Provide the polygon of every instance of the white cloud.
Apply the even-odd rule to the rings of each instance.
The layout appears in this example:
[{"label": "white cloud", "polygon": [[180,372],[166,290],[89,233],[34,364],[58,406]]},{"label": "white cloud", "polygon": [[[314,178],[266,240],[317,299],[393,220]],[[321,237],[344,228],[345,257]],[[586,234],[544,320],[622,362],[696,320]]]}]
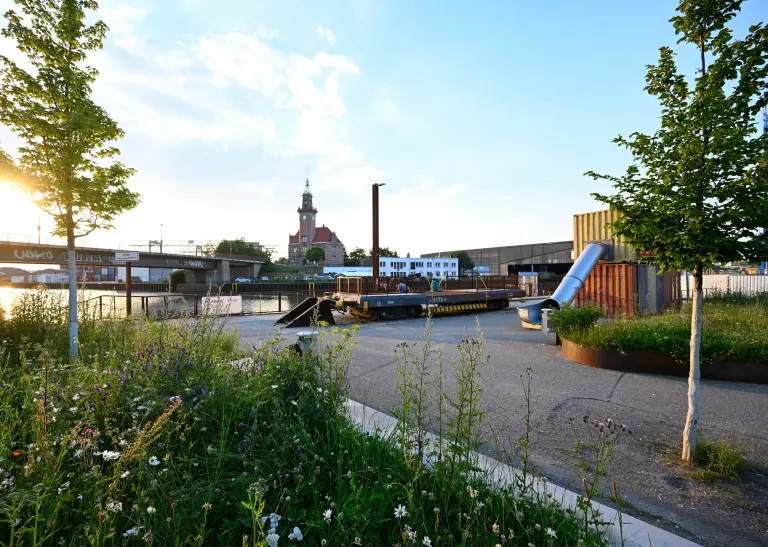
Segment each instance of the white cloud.
[{"label": "white cloud", "polygon": [[384,109],[389,111],[392,112],[397,112],[398,110],[397,106],[393,103],[390,101],[385,101],[382,105]]},{"label": "white cloud", "polygon": [[260,25],[256,30],[256,34],[261,38],[267,40],[271,40],[276,38],[280,36],[279,30],[275,29],[269,29],[265,27]]},{"label": "white cloud", "polygon": [[314,60],[322,67],[332,68],[341,72],[348,72],[352,74],[358,74],[360,71],[358,67],[349,59],[342,56],[329,54],[323,51],[315,55]]},{"label": "white cloud", "polygon": [[321,26],[323,25],[317,25],[316,32],[318,36],[328,41],[329,45],[334,45],[336,40],[335,33],[331,29]]},{"label": "white cloud", "polygon": [[135,33],[136,26],[144,20],[147,14],[145,10],[126,5],[116,5],[118,6],[104,8],[99,11],[98,15],[104,23],[106,23],[110,30],[107,35],[107,39],[124,49],[130,52],[136,52],[143,44],[142,39]]}]

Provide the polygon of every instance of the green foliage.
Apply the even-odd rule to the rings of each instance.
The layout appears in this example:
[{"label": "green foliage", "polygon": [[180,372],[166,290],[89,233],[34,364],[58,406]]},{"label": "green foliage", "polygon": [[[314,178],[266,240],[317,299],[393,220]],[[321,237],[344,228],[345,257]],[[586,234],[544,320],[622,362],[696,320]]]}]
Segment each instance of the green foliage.
[{"label": "green foliage", "polygon": [[271,262],[271,251],[258,248],[250,242],[246,242],[244,238],[230,240],[221,240],[215,248],[214,252],[217,254],[228,255],[251,256],[263,260],[267,263]]},{"label": "green foliage", "polygon": [[575,307],[568,304],[563,305],[560,309],[553,310],[550,315],[550,323],[556,330],[561,337],[566,337],[573,332],[579,330],[586,330],[594,327],[598,320],[603,315],[600,307],[593,303],[588,303],[582,307]]},{"label": "green foliage", "polygon": [[321,261],[325,259],[325,251],[321,247],[317,246],[312,246],[304,253],[304,257],[307,262],[316,262]]},{"label": "green foliage", "polygon": [[15,43],[33,69],[28,71],[4,55],[0,55],[0,121],[20,136],[26,143],[20,150],[18,169],[25,173],[27,186],[37,204],[52,216],[55,222],[54,234],[67,237],[70,248],[74,247],[74,239],[100,228],[110,228],[115,216],[139,204],[139,196],[126,188],[126,182],[134,171],[115,160],[120,151],[109,143],[123,137],[123,132],[104,110],[91,100],[91,88],[98,74],[94,68],[85,65],[89,53],[101,49],[108,27],[101,21],[86,25],[87,11],[98,7],[94,0],[16,0],[21,12],[10,10],[4,14],[8,22],[1,34]]},{"label": "green foliage", "polygon": [[475,268],[475,264],[466,251],[455,251],[450,254],[450,257],[454,258],[458,258],[459,272],[465,272],[473,270]]},{"label": "green foliage", "polygon": [[[534,483],[521,480],[507,487],[494,487],[470,461],[455,469],[450,459],[438,463],[433,446],[423,453],[435,466],[408,455],[381,431],[363,432],[346,418],[347,375],[356,329],[322,329],[312,354],[298,355],[279,339],[267,340],[242,359],[237,340],[218,319],[204,318],[156,324],[142,320],[100,323],[86,330],[80,359],[71,365],[66,360],[66,342],[60,351],[48,344],[22,347],[20,360],[9,346],[0,347],[0,443],[3,451],[0,541],[5,545],[56,545],[62,537],[65,544],[119,545],[137,541],[159,545],[265,545],[271,527],[286,545],[294,527],[299,527],[305,545],[366,545],[421,544],[426,536],[434,546],[460,545],[469,536],[475,545],[495,545],[505,533],[509,545],[539,545],[562,544],[606,545],[592,518],[587,522],[537,491]],[[467,337],[458,369],[466,378],[465,393],[450,400],[474,406],[448,420],[460,431],[482,418],[478,400],[484,357],[482,342]],[[478,432],[462,432],[471,443]],[[13,345],[23,342],[10,333]],[[399,505],[406,514],[395,517]]]},{"label": "green foliage", "polygon": [[170,273],[169,280],[170,292],[175,292],[178,288],[178,286],[184,283],[185,277],[185,270],[176,270]]},{"label": "green foliage", "polygon": [[588,172],[590,177],[612,181],[616,193],[612,195],[592,194],[595,198],[616,210],[620,216],[611,229],[640,251],[649,252],[664,270],[686,269],[700,272],[713,264],[764,258],[768,244],[768,232],[759,235],[757,229],[764,225],[768,208],[768,135],[759,133],[758,120],[760,109],[768,103],[765,83],[768,78],[768,28],[763,24],[752,25],[744,39],[735,39],[726,24],[740,10],[741,0],[681,0],[672,22],[681,42],[695,45],[700,50],[701,62],[693,87],[676,66],[673,49],[661,47],[659,62],[648,67],[645,90],[661,102],[661,128],[652,135],[632,133],[628,139],[619,136],[614,141],[633,155],[634,160],[624,176],[617,177]]},{"label": "green foliage", "polygon": [[299,273],[299,268],[294,266],[289,266],[286,264],[280,264],[268,262],[261,266],[260,274],[272,273],[283,274]]},{"label": "green foliage", "polygon": [[[365,259],[370,257],[370,254],[366,252],[363,248],[358,247],[354,249],[348,254],[349,258],[355,261],[354,266],[359,266],[361,261]],[[386,256],[385,254],[380,256]]]},{"label": "green foliage", "polygon": [[[399,256],[397,252],[387,247],[379,247],[379,257],[393,257],[397,258]],[[373,249],[370,249],[367,258],[372,256]]]},{"label": "green foliage", "polygon": [[[768,295],[743,302],[743,297],[722,298],[708,299],[704,308],[703,321],[705,328],[702,335],[701,360],[727,360],[768,365]],[[682,363],[688,361],[691,330],[690,322],[686,317],[690,310],[688,304],[680,311],[675,310],[660,314],[631,319],[621,319],[598,325],[588,330],[574,329],[565,334],[560,331],[562,337],[579,344],[616,349],[620,351],[644,350],[670,354]]]},{"label": "green foliage", "polygon": [[709,472],[721,477],[725,477],[734,479],[738,479],[738,473],[744,466],[745,460],[744,453],[727,440],[721,439],[714,441],[704,438],[700,438],[697,443],[694,459],[696,464],[703,467]]}]

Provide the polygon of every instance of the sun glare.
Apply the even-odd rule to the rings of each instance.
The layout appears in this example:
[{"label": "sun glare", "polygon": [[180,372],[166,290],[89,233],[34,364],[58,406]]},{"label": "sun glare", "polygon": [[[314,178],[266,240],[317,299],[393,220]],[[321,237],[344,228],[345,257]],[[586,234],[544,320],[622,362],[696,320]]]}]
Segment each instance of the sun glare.
[{"label": "sun glare", "polygon": [[19,239],[13,235],[19,236],[23,235],[28,236],[36,235],[37,231],[38,219],[45,216],[32,202],[30,198],[22,192],[4,181],[0,181],[0,239]]}]

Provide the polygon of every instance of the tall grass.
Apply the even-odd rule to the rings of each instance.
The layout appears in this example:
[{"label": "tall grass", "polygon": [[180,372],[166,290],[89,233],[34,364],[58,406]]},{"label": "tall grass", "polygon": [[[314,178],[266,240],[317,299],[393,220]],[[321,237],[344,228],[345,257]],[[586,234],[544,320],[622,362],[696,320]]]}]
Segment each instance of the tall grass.
[{"label": "tall grass", "polygon": [[[768,295],[749,297],[722,294],[706,298],[703,310],[703,332],[700,357],[705,360],[728,360],[752,363],[768,363]],[[688,360],[690,336],[690,307],[687,303],[681,310],[672,310],[659,314],[630,319],[621,319],[596,325],[592,328],[574,328],[561,335],[576,343],[600,347],[616,348],[620,351],[645,350],[669,354],[683,362]]]},{"label": "tall grass", "polygon": [[[29,331],[5,329],[9,338],[0,353],[0,545],[111,545],[137,543],[164,545],[474,545],[605,545],[597,527],[599,515],[585,521],[523,481],[499,489],[477,468],[470,449],[478,447],[483,370],[487,363],[481,336],[466,336],[453,367],[458,384],[439,397],[431,396],[436,386],[448,386],[443,376],[429,377],[433,352],[414,347],[404,370],[413,369],[401,391],[413,404],[403,416],[407,426],[403,437],[364,433],[346,418],[347,374],[357,329],[323,329],[313,351],[300,355],[277,336],[242,356],[236,338],[219,319],[205,317],[152,323],[144,320],[94,323],[83,333],[80,360],[70,365],[66,360],[66,342],[56,336],[30,343]],[[427,424],[435,417],[433,401],[440,401],[446,431],[451,435],[450,448],[443,452],[425,441]],[[67,326],[46,317],[52,333]]]}]

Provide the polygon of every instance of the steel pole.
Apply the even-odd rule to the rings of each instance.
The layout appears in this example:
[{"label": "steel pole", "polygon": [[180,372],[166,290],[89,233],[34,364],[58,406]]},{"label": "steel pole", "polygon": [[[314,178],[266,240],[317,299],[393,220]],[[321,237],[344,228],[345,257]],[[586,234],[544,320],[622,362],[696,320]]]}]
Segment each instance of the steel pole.
[{"label": "steel pole", "polygon": [[375,288],[374,292],[378,292],[379,268],[379,185],[375,182],[372,186],[372,229],[373,243],[371,259],[372,259],[373,273],[373,279]]},{"label": "steel pole", "polygon": [[131,306],[132,291],[131,266],[132,266],[131,262],[126,262],[126,316],[130,317],[132,311]]}]

